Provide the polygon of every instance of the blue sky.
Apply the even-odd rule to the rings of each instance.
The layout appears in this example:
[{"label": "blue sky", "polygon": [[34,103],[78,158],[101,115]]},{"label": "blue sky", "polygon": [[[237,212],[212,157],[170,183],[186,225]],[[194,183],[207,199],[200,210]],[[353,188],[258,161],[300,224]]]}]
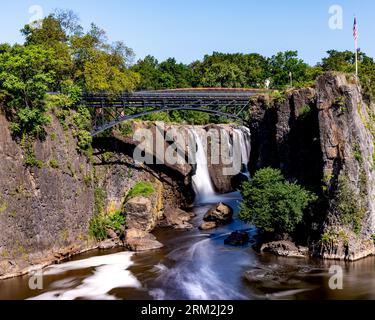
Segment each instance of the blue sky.
[{"label": "blue sky", "polygon": [[[152,54],[160,60],[173,56],[179,61],[188,63],[214,51],[247,53],[256,52],[269,56],[279,51],[291,49],[299,51],[301,57],[311,64],[318,63],[328,49],[352,50],[354,46],[352,37],[353,17],[355,13],[358,17],[360,32],[360,48],[369,55],[375,58],[375,42],[372,36],[375,32],[375,0],[258,0],[116,0],[12,0],[14,1],[2,0],[0,14],[0,42],[23,42],[18,30],[30,20],[29,8],[33,5],[40,5],[45,15],[57,8],[68,8],[73,10],[80,16],[83,26],[88,26],[90,22],[94,22],[106,30],[111,41],[121,40],[136,51],[137,58],[141,58],[148,54]],[[335,4],[341,5],[344,13],[344,28],[340,30],[331,30],[328,25],[329,17],[329,7]]]}]

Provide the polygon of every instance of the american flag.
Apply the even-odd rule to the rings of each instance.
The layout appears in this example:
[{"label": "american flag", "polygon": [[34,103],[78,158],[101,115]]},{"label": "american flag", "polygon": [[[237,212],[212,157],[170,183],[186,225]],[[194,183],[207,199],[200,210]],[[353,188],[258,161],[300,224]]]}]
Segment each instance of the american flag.
[{"label": "american flag", "polygon": [[354,20],[353,35],[355,41],[359,40],[358,39],[358,28],[357,19],[355,16]]}]

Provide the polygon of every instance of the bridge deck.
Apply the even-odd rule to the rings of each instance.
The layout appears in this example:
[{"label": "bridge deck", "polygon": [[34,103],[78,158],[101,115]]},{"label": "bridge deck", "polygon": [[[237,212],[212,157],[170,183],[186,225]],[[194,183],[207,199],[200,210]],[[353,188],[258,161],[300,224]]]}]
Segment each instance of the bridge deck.
[{"label": "bridge deck", "polygon": [[124,121],[133,119],[159,112],[165,112],[179,110],[191,110],[210,113],[243,121],[246,121],[246,108],[250,103],[250,98],[266,91],[263,90],[247,89],[197,88],[188,88],[186,89],[152,91],[145,91],[130,93],[126,93],[119,95],[112,95],[104,93],[96,94],[84,94],[83,99],[83,103],[90,108],[95,109],[92,135],[96,135]]},{"label": "bridge deck", "polygon": [[250,97],[254,96],[260,93],[260,90],[248,89],[207,89],[200,88],[196,89],[181,89],[171,90],[149,91],[143,91],[131,93],[126,93],[115,96],[103,93],[95,94],[85,94],[83,98],[86,104],[90,107],[98,108],[131,106],[132,107],[159,106],[163,106],[167,105],[171,106],[175,106],[183,104],[196,104],[203,105],[217,102],[221,105],[233,102],[240,103],[249,101]]}]

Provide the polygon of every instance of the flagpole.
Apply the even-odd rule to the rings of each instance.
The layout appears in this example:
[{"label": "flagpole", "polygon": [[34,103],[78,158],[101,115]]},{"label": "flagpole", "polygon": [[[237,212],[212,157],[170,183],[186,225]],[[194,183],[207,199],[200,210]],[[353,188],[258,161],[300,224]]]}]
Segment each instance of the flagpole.
[{"label": "flagpole", "polygon": [[355,44],[355,58],[356,74],[357,80],[358,78],[358,28],[357,19],[355,15],[354,20],[354,28],[353,33]]},{"label": "flagpole", "polygon": [[358,79],[358,45],[356,40],[355,49],[355,55],[356,71],[356,76]]}]

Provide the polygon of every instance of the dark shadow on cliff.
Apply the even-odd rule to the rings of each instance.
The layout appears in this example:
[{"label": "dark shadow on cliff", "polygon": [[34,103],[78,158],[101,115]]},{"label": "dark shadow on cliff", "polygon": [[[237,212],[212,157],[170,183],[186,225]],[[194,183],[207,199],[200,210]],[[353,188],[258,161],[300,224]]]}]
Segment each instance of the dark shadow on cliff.
[{"label": "dark shadow on cliff", "polygon": [[[113,136],[110,137],[97,137],[93,139],[94,157],[98,160],[93,166],[120,165],[125,166],[134,170],[145,171],[152,175],[165,184],[168,185],[183,196],[187,203],[193,203],[194,193],[185,176],[178,171],[165,165],[156,164],[156,156],[151,155],[154,163],[140,166],[135,163],[133,159],[134,153],[136,146],[132,140],[127,138],[123,140]],[[118,155],[126,155],[125,159]],[[108,153],[111,156],[108,158]]]}]

